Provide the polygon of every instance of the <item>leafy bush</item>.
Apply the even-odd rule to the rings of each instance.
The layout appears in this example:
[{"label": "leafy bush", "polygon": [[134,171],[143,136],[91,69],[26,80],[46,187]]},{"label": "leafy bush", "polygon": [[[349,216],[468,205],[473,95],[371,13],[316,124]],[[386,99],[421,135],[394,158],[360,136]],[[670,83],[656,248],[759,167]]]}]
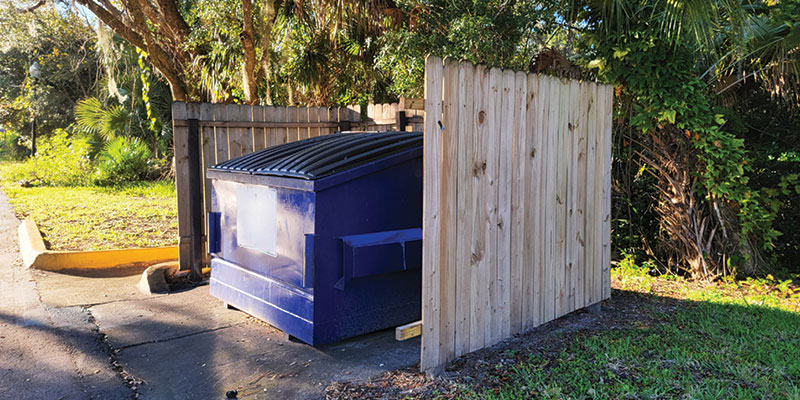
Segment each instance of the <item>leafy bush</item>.
[{"label": "leafy bush", "polygon": [[105,185],[114,183],[135,181],[147,178],[151,168],[150,162],[151,152],[145,143],[135,138],[118,137],[109,142],[105,146],[98,156],[95,174],[95,183]]},{"label": "leafy bush", "polygon": [[20,143],[20,137],[18,133],[14,132],[4,132],[2,137],[0,139],[0,160],[7,161],[18,161],[23,159],[27,155],[28,149]]},{"label": "leafy bush", "polygon": [[92,168],[89,156],[89,145],[86,137],[71,137],[66,131],[59,129],[49,138],[38,141],[37,146],[37,154],[20,165],[15,170],[10,178],[19,181],[24,185],[69,186],[83,185],[88,183]]},{"label": "leafy bush", "polygon": [[75,108],[76,124],[88,133],[97,134],[107,140],[113,139],[119,135],[124,134],[131,118],[129,114],[121,105],[114,105],[107,108],[103,105],[101,101],[95,97],[88,97],[78,102]]}]

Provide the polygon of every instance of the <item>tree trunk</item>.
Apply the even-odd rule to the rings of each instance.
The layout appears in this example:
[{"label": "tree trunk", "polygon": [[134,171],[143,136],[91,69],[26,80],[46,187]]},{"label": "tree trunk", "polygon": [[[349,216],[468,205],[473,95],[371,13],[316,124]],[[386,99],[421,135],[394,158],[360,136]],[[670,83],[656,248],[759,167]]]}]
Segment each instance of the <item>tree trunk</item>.
[{"label": "tree trunk", "polygon": [[254,40],[253,18],[252,13],[252,0],[242,0],[243,18],[243,29],[241,35],[241,40],[244,51],[244,61],[242,74],[243,78],[243,86],[245,97],[245,101],[250,105],[258,103],[258,83],[256,80],[256,58]]}]

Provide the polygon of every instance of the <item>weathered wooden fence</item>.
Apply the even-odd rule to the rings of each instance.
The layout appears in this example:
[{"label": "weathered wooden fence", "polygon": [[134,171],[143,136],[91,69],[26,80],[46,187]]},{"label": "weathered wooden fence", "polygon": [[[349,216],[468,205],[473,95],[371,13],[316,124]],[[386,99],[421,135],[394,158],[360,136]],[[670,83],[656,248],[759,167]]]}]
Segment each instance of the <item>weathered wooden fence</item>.
[{"label": "weathered wooden fence", "polygon": [[464,354],[493,344],[512,335],[610,297],[610,217],[611,115],[613,96],[610,86],[482,67],[431,57],[426,62],[425,92],[423,272],[422,370],[432,369]]},{"label": "weathered wooden fence", "polygon": [[422,131],[422,111],[410,109],[405,103],[412,100],[402,99],[400,104],[371,104],[366,107],[367,115],[362,117],[359,107],[281,107],[177,102],[173,104],[173,119],[175,162],[178,206],[179,254],[181,269],[191,269],[196,275],[200,272],[202,265],[207,262],[205,217],[211,206],[210,180],[205,178],[205,169],[218,163],[275,145],[332,133],[339,130],[370,130],[383,131],[394,129]]}]

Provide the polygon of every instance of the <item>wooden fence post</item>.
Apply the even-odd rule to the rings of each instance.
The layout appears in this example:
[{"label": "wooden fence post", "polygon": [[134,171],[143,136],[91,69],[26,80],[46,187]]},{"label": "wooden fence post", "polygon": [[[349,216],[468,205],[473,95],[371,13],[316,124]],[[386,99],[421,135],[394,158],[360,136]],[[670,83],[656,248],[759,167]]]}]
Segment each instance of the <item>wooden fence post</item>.
[{"label": "wooden fence post", "polygon": [[193,118],[187,120],[188,130],[187,146],[188,154],[187,162],[189,171],[189,211],[191,232],[191,248],[189,265],[191,273],[191,278],[194,282],[202,280],[202,264],[204,256],[204,233],[203,218],[204,209],[203,182],[204,183],[201,159],[200,142],[201,139],[198,120]]},{"label": "wooden fence post", "polygon": [[203,252],[203,206],[204,202],[202,188],[203,183],[200,162],[200,145],[199,126],[196,115],[190,112],[195,108],[182,102],[174,102],[173,107],[173,121],[187,121],[178,125],[173,122],[173,131],[175,166],[178,215],[179,245],[179,265],[181,270],[190,270],[192,279],[197,280],[201,279]]}]

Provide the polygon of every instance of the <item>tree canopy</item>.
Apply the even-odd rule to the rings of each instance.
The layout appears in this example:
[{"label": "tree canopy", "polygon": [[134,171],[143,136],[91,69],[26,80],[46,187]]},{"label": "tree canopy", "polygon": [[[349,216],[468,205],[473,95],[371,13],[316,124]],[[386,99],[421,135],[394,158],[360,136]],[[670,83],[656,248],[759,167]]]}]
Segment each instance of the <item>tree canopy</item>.
[{"label": "tree canopy", "polygon": [[[167,135],[165,99],[283,105],[326,105],[392,101],[400,96],[422,97],[424,56],[434,54],[483,64],[578,79],[596,79],[616,87],[614,151],[614,245],[619,251],[652,258],[659,269],[709,279],[736,273],[757,274],[787,265],[799,254],[800,233],[791,228],[800,221],[800,207],[793,198],[800,194],[798,88],[800,76],[800,0],[569,0],[343,0],[339,1],[229,0],[75,0],[90,10],[113,35],[99,41],[105,90],[83,103],[79,122],[95,133],[115,124],[114,111],[131,107],[143,127],[139,136],[157,141]],[[22,82],[31,54],[11,68],[13,82]],[[49,9],[38,2],[19,10],[22,15],[47,15]],[[121,74],[106,58],[113,53],[129,67]],[[157,96],[160,79],[169,84],[170,96]],[[90,118],[99,109],[107,119]],[[116,43],[117,50],[110,52],[107,43]],[[51,54],[51,50],[37,49],[36,54]]]}]

